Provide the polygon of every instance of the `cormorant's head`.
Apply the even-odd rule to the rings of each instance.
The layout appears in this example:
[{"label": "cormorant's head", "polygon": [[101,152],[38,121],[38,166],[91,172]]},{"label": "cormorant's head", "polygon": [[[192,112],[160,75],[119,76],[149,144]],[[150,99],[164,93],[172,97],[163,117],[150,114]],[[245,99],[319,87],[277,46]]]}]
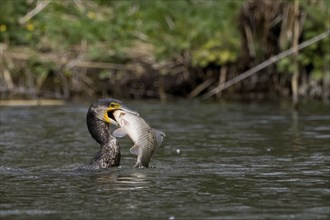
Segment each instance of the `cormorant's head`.
[{"label": "cormorant's head", "polygon": [[115,119],[113,115],[114,110],[120,110],[132,113],[133,114],[138,115],[140,114],[132,110],[127,107],[120,101],[115,99],[109,98],[105,98],[97,101],[92,104],[88,112],[92,112],[94,116],[95,117],[100,120],[108,123],[111,124],[118,126],[118,124]]},{"label": "cormorant's head", "polygon": [[121,103],[123,102],[110,98],[104,98],[106,99],[101,99],[93,103],[90,107],[87,114],[86,120],[88,129],[90,133],[95,140],[102,145],[103,144],[109,142],[111,135],[108,124],[113,124],[119,126],[113,115],[114,110],[122,110],[134,114],[139,115],[138,113],[128,108]]}]

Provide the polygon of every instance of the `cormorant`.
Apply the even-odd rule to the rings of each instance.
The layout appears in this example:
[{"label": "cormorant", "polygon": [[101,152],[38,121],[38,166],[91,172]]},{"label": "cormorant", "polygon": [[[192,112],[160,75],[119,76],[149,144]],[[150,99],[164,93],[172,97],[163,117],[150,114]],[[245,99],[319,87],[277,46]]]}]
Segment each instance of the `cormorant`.
[{"label": "cormorant", "polygon": [[116,121],[113,116],[113,111],[119,109],[124,111],[131,112],[137,114],[137,113],[129,109],[123,105],[121,101],[110,98],[104,98],[92,103],[88,111],[86,119],[88,129],[91,135],[100,145],[100,150],[85,168],[97,169],[104,168],[119,166],[121,157],[120,150],[117,140],[111,133],[109,126],[110,124],[119,125]]}]

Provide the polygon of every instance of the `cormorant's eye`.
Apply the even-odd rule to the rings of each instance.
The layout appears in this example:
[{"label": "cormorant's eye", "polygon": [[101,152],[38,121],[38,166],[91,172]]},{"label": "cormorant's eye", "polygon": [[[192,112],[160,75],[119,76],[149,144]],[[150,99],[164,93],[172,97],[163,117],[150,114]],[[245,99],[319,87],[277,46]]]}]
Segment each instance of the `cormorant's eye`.
[{"label": "cormorant's eye", "polygon": [[110,107],[114,108],[116,106],[115,103],[111,103],[110,106]]}]

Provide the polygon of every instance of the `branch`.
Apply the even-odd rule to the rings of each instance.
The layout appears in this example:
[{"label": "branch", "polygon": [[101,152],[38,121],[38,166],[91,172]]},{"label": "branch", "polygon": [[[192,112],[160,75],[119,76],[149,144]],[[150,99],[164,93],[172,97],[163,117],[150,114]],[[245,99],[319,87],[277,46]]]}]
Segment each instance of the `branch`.
[{"label": "branch", "polygon": [[[278,54],[278,55],[272,57],[267,60],[248,70],[223,84],[222,84],[211,90],[202,96],[202,99],[205,100],[218,93],[243,80],[251,76],[261,70],[285,57],[289,56],[295,52],[295,48],[291,48],[287,50]],[[298,51],[313,44],[326,38],[330,36],[330,29],[325,32],[314,37],[298,45]]]},{"label": "branch", "polygon": [[189,93],[187,97],[190,99],[195,97],[200,94],[200,93],[214,82],[216,81],[216,78],[212,77],[213,78],[210,78],[206,80],[202,83],[197,86],[193,91]]},{"label": "branch", "polygon": [[46,0],[42,1],[39,1],[34,9],[30,11],[23,17],[19,19],[19,23],[22,24],[24,24],[41,11],[50,3],[50,0]]}]

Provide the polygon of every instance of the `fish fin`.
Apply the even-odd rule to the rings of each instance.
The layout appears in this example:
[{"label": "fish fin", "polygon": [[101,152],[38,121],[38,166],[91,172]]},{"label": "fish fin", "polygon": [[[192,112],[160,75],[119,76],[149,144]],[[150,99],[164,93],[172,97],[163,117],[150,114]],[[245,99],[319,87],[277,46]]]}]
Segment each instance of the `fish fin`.
[{"label": "fish fin", "polygon": [[126,120],[124,119],[120,119],[122,120],[122,124],[125,126],[128,126],[129,124],[130,123]]},{"label": "fish fin", "polygon": [[121,127],[117,129],[113,132],[113,136],[120,138],[126,136],[127,134],[124,128],[122,127]]},{"label": "fish fin", "polygon": [[128,121],[125,119],[121,119],[121,122],[122,126],[126,126],[126,127],[130,125],[129,121]]},{"label": "fish fin", "polygon": [[155,139],[157,146],[160,146],[162,143],[165,136],[165,133],[161,131],[154,129],[153,130],[155,138]]},{"label": "fish fin", "polygon": [[139,151],[139,147],[140,149],[139,145],[137,145],[135,144],[134,146],[130,148],[130,153],[133,154],[138,155]]}]

